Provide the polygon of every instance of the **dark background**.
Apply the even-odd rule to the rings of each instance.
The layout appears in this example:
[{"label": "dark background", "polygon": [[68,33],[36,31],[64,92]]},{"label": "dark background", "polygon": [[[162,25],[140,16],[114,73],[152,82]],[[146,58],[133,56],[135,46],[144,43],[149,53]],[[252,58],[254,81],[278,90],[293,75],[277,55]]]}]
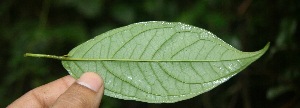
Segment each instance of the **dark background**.
[{"label": "dark background", "polygon": [[1,71],[0,78],[0,107],[4,107],[25,93],[34,88],[52,81],[68,74],[62,66],[60,61],[48,59],[26,58],[22,56],[27,52],[60,55],[65,55],[74,47],[87,40],[108,30],[137,22],[146,21],[158,21],[181,22],[196,26],[210,31],[215,34],[226,42],[243,51],[255,51],[261,49],[267,42],[271,42],[271,46],[264,56],[228,81],[208,92],[195,97],[191,99],[171,104],[150,104],[132,101],[126,101],[108,97],[104,97],[102,101],[101,108],[135,108],[139,107],[150,108],[158,108],[169,107],[178,108],[182,107],[191,108],[199,107],[204,108],[300,108],[300,71],[299,20],[300,0],[192,0],[121,0],[11,0],[0,0],[0,67]]}]

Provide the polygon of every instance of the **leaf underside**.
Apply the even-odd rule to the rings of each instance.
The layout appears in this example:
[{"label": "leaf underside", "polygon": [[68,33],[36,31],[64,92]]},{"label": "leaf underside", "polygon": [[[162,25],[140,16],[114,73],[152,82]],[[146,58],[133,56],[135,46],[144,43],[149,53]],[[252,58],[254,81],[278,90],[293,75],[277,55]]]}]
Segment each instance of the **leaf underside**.
[{"label": "leaf underside", "polygon": [[153,21],[137,23],[109,31],[94,38],[76,47],[70,51],[66,60],[62,61],[63,65],[73,77],[78,78],[85,72],[97,72],[104,79],[105,85],[105,95],[121,99],[129,100],[133,100],[151,103],[171,103],[191,98],[210,90],[215,87],[224,82],[245,68],[265,53],[269,46],[269,43],[261,50],[254,52],[242,52],[234,48],[217,37],[208,31],[192,26],[180,23],[160,22]]}]

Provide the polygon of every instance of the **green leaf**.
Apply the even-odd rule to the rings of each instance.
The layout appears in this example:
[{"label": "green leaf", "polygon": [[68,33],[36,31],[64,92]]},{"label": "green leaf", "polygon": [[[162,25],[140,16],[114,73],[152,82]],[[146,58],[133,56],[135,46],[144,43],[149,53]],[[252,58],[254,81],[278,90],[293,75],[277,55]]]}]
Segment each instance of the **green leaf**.
[{"label": "green leaf", "polygon": [[180,23],[160,22],[146,22],[136,23],[109,31],[94,38],[72,49],[67,56],[58,56],[34,54],[27,54],[27,56],[31,56],[53,58],[62,60],[63,65],[73,77],[78,78],[85,72],[97,72],[105,81],[105,95],[121,99],[129,100],[133,100],[151,103],[171,103],[191,98],[210,90],[215,87],[224,82],[245,68],[264,54],[269,47],[269,43],[261,50],[254,52],[242,52],[234,48],[217,37],[208,31],[192,26]]}]

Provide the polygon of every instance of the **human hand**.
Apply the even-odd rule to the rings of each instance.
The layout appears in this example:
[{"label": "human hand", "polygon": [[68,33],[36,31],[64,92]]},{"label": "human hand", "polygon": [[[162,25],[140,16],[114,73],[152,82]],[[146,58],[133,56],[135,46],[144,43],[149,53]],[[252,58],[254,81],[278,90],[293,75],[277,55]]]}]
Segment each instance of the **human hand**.
[{"label": "human hand", "polygon": [[16,100],[8,106],[8,108],[12,108],[27,107],[33,108],[48,107],[59,108],[63,107],[63,108],[67,107],[76,108],[90,108],[99,107],[103,94],[104,90],[104,86],[102,78],[97,74],[93,72],[86,72],[77,80],[76,80],[72,77],[70,75],[66,76],[54,81],[42,86],[36,88],[28,92],[21,97]]}]

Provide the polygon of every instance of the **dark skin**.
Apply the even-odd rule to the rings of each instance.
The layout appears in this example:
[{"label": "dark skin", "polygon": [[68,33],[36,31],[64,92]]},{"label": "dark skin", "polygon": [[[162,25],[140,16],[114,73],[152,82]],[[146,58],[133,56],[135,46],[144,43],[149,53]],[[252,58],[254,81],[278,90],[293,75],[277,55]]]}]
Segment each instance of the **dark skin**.
[{"label": "dark skin", "polygon": [[43,107],[62,108],[68,107],[73,108],[98,108],[100,105],[104,90],[104,86],[102,78],[97,74],[92,72],[86,72],[77,80],[72,77],[69,75],[61,78],[49,83],[42,86],[36,88],[28,92],[21,97],[16,100],[7,107],[10,108],[17,108],[24,107],[39,108]]}]

